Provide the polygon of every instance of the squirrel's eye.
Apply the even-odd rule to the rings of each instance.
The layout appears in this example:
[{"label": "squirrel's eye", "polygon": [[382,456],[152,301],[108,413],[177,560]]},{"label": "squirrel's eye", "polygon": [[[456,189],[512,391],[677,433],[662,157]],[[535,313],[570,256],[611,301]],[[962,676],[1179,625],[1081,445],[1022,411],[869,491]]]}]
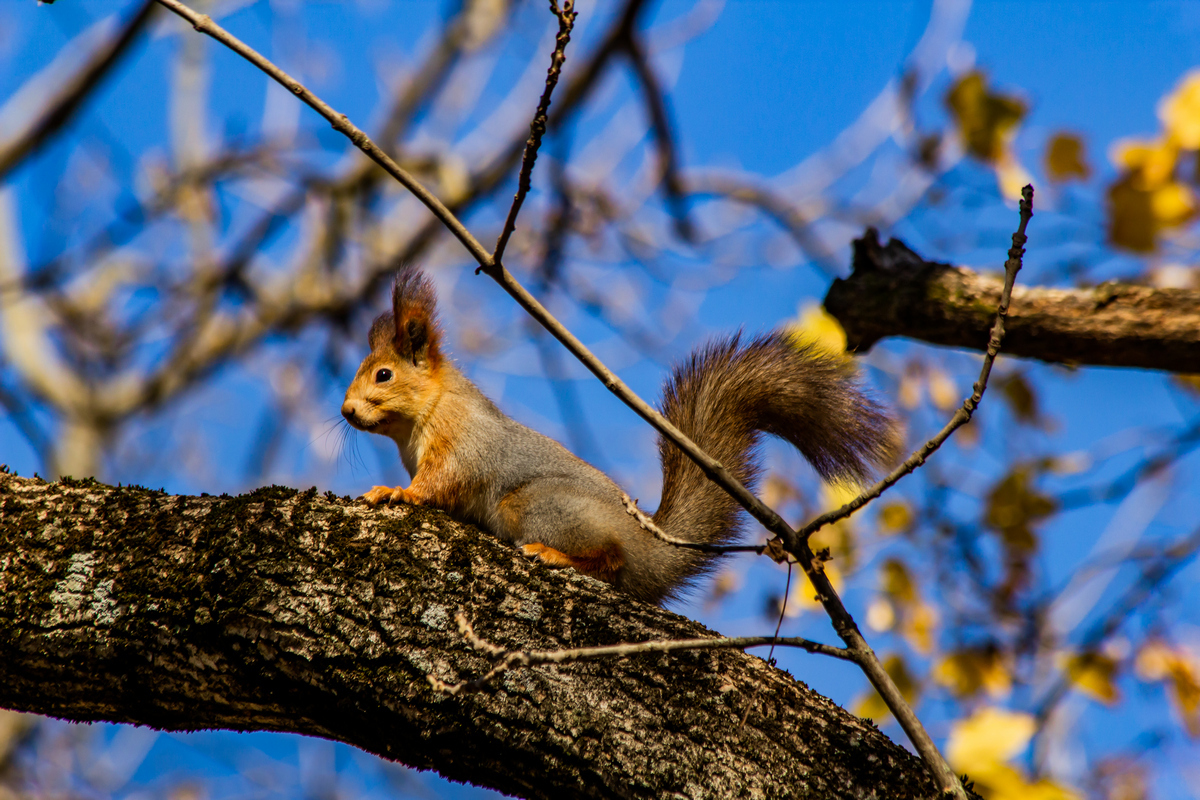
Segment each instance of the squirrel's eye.
[{"label": "squirrel's eye", "polygon": [[390,381],[393,376],[392,370],[386,369],[379,369],[375,374],[375,379],[376,383],[384,383]]}]

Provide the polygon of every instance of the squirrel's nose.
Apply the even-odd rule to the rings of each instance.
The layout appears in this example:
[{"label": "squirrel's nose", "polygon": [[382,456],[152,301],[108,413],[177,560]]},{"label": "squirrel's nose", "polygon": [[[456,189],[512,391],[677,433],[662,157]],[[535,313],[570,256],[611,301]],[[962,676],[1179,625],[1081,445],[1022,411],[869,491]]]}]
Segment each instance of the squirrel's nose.
[{"label": "squirrel's nose", "polygon": [[346,400],[343,404],[341,411],[344,418],[348,421],[353,422],[356,416],[357,410],[356,404],[350,400]]}]

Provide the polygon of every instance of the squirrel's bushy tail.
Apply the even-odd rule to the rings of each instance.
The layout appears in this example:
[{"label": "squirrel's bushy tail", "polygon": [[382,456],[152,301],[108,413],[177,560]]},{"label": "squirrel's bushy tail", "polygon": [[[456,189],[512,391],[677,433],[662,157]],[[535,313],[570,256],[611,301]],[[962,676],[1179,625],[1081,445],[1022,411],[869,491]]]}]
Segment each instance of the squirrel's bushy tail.
[{"label": "squirrel's bushy tail", "polygon": [[[774,332],[743,343],[740,335],[710,343],[677,368],[664,390],[662,413],[678,428],[752,490],[760,469],[755,451],[759,432],[770,433],[791,442],[825,479],[863,482],[870,478],[873,467],[892,462],[901,444],[895,421],[857,385],[853,366],[792,339],[787,333]],[[707,479],[701,470],[672,443],[660,436],[659,447],[663,473],[663,495],[653,521],[671,536],[698,542],[725,543],[740,533],[741,508],[725,491]],[[698,573],[710,559],[696,558],[689,572]]]}]

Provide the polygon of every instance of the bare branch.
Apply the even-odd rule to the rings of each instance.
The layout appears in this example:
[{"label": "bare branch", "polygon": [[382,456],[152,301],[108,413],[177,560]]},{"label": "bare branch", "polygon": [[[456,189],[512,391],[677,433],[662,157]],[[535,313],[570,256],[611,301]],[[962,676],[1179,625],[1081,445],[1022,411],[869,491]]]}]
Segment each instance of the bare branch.
[{"label": "bare branch", "polygon": [[625,50],[636,75],[642,85],[658,154],[660,175],[668,203],[674,218],[677,232],[686,241],[694,241],[695,231],[688,216],[686,194],[680,175],[673,130],[665,96],[646,54],[638,40],[635,32],[631,31],[625,43]]},{"label": "bare branch", "polygon": [[[1070,289],[1019,287],[1014,290],[1005,353],[1065,364],[1145,368],[1187,373],[1200,371],[1200,289],[1162,289],[1109,282],[1093,287]],[[979,335],[988,322],[982,301],[1001,289],[1000,280],[962,268],[924,260],[896,238],[881,246],[873,229],[855,243],[854,271],[848,279],[833,281],[824,305],[842,323],[852,349],[867,350],[882,337],[903,336],[955,347],[979,349]]]}]

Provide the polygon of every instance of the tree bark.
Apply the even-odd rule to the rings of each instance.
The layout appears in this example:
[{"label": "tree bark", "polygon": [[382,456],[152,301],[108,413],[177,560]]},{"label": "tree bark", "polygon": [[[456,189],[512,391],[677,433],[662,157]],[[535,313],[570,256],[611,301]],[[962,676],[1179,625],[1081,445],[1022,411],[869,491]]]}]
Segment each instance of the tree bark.
[{"label": "tree bark", "polygon": [[[1184,373],[1200,373],[1200,289],[1160,289],[1113,282],[1076,290],[1021,286],[1019,280],[1013,292],[1002,352],[1064,364],[1148,368]],[[844,327],[850,348],[864,351],[885,336],[903,336],[943,345],[985,350],[1003,280],[946,264],[926,261],[896,238],[883,247],[874,228],[854,243],[853,271],[849,278],[834,281],[825,299],[825,307]]]},{"label": "tree bark", "polygon": [[[481,693],[452,697],[432,691],[428,675],[451,682],[484,674],[491,662],[464,642],[453,620],[463,610],[480,636],[506,648],[532,650],[714,635],[695,622],[631,599],[572,571],[555,572],[521,558],[495,538],[424,507],[372,509],[350,499],[272,486],[240,497],[177,496],[135,487],[113,488],[90,481],[47,482],[0,473],[0,706],[81,721],[106,720],[180,731],[216,728],[297,732],[342,741],[408,765],[526,797],[934,797],[937,791],[920,761],[875,729],[756,657],[734,650],[695,651],[522,669],[503,674]],[[739,725],[748,702],[755,705],[743,730]]]}]

